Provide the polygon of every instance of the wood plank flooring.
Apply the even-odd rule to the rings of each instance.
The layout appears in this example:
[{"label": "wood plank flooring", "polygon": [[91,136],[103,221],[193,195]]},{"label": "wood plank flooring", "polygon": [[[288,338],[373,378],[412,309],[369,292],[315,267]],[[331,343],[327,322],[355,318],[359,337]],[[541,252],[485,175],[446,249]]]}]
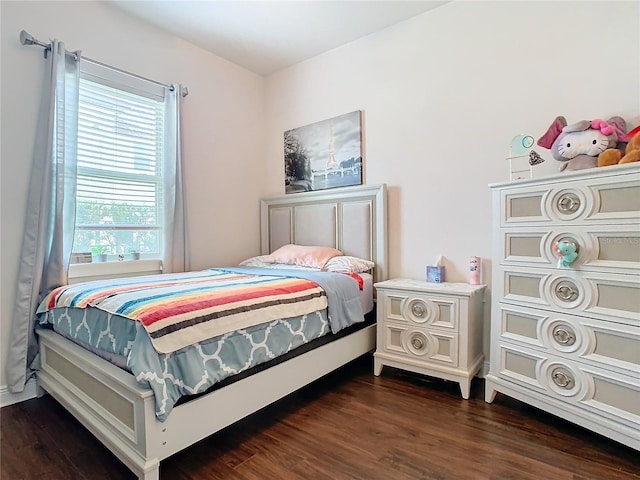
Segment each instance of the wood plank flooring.
[{"label": "wood plank flooring", "polygon": [[[162,462],[161,480],[363,479],[504,480],[615,480],[640,479],[640,453],[579,427],[500,394],[491,405],[483,401],[483,381],[474,379],[470,400],[462,400],[457,384],[384,367],[381,377],[373,377],[371,356],[366,356]],[[3,408],[0,412],[0,476],[1,480],[135,479],[134,475],[49,395]]]}]

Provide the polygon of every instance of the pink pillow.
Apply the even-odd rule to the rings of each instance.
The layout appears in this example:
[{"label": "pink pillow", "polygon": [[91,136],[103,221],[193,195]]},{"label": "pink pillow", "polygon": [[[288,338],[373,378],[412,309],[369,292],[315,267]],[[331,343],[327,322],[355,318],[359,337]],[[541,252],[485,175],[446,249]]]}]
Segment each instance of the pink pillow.
[{"label": "pink pillow", "polygon": [[268,263],[276,263],[305,266],[319,269],[323,268],[327,261],[336,256],[342,255],[341,251],[330,247],[310,246],[305,246],[289,244],[278,249],[262,260]]}]

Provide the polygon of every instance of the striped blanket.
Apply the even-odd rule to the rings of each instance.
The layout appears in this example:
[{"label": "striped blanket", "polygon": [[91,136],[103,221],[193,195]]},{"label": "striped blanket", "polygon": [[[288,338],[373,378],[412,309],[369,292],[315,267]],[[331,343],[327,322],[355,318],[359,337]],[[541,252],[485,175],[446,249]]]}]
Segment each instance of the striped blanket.
[{"label": "striped blanket", "polygon": [[274,275],[253,275],[213,269],[203,271],[106,280],[63,286],[54,290],[41,302],[38,313],[61,307],[86,308],[93,307],[140,322],[148,333],[157,352],[170,353],[195,343],[233,331],[278,319],[302,315],[327,308],[326,292],[316,283],[306,279]]}]

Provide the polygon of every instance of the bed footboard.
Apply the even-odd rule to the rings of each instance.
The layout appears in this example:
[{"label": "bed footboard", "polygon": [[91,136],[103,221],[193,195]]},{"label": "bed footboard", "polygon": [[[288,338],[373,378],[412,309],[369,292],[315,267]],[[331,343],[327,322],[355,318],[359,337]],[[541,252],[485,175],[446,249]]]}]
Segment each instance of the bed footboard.
[{"label": "bed footboard", "polygon": [[375,348],[376,325],[374,324],[341,338],[174,408],[165,423],[155,418],[153,391],[139,387],[133,376],[52,331],[40,331],[41,368],[37,376],[39,385],[61,403],[115,455],[142,480],[158,480],[160,461],[258,410],[291,393]]},{"label": "bed footboard", "polygon": [[38,331],[40,343],[41,367],[37,374],[38,384],[64,406],[113,453],[142,480],[158,480],[160,459],[148,456],[148,433],[146,426],[150,421],[155,422],[153,392],[148,389],[141,388],[132,376],[48,329]]}]

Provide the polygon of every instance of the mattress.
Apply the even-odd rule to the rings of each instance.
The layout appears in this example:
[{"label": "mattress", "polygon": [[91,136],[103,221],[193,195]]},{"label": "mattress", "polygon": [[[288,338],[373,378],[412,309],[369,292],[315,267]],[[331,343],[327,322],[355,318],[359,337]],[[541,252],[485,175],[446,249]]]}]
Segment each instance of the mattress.
[{"label": "mattress", "polygon": [[[157,419],[165,420],[172,409],[181,398],[199,394],[224,381],[274,360],[331,333],[327,309],[287,318],[275,320],[226,333],[165,354],[156,351],[147,332],[139,322],[95,308],[60,307],[51,309],[39,316],[40,327],[48,327],[114,364],[131,372],[139,382],[153,390],[155,395]],[[360,298],[366,311],[371,311],[372,303],[372,277],[364,273]]]},{"label": "mattress", "polygon": [[363,286],[360,292],[360,299],[362,307],[363,314],[369,313],[373,310],[374,306],[373,285],[373,276],[368,273],[360,273],[357,275],[362,278],[363,282]]}]

